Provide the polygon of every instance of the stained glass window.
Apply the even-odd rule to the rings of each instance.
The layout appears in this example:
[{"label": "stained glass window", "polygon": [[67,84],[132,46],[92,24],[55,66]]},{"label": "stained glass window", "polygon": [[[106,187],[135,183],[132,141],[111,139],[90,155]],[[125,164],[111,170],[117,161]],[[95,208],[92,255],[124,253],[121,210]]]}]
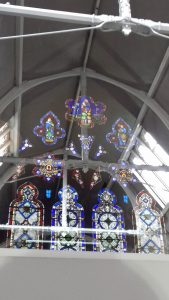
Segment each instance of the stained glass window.
[{"label": "stained glass window", "polygon": [[81,188],[84,188],[84,183],[82,178],[82,174],[81,174],[80,170],[76,169],[72,171],[72,179],[73,179],[78,183],[80,184]]},{"label": "stained glass window", "polygon": [[[51,218],[51,225],[54,226],[58,227],[62,226],[62,206],[63,194],[65,198],[66,196],[67,204],[67,226],[70,227],[83,228],[84,226],[84,210],[82,206],[78,202],[77,204],[78,196],[76,190],[72,187],[68,185],[59,191],[58,195],[59,199],[59,201],[54,204],[52,209]],[[65,251],[63,250],[78,251],[84,251],[85,249],[84,237],[84,233],[71,230],[69,232],[63,231],[59,232],[55,231],[52,232],[51,243],[51,249],[54,250],[58,250]]]},{"label": "stained glass window", "polygon": [[51,198],[52,190],[50,189],[46,189],[46,198],[49,199]]},{"label": "stained glass window", "polygon": [[90,128],[94,127],[95,124],[100,124],[100,125],[105,123],[107,119],[104,114],[106,107],[102,102],[97,102],[91,97],[85,96],[81,96],[77,101],[73,99],[67,99],[65,103],[67,110],[66,115],[65,113],[65,118],[70,121],[72,120],[77,122],[79,126],[85,126]]},{"label": "stained glass window", "polygon": [[144,253],[148,254],[151,253],[155,254],[164,253],[164,245],[162,233],[162,226],[160,213],[155,206],[156,203],[152,197],[147,193],[143,191],[137,195],[136,201],[138,206],[134,209],[137,231],[138,231],[137,242],[137,251],[140,253]]},{"label": "stained glass window", "polygon": [[[127,247],[126,242],[126,237],[124,231],[123,233],[125,227],[124,222],[124,217],[122,209],[116,205],[117,199],[113,192],[107,189],[103,189],[98,195],[98,200],[99,204],[95,205],[92,212],[92,227],[101,232],[97,231],[94,235],[94,239],[93,250],[95,251],[104,252],[108,251],[109,252],[125,252]],[[120,230],[123,232],[116,232]]]},{"label": "stained glass window", "polygon": [[22,141],[20,147],[19,148],[19,152],[25,151],[26,149],[31,148],[33,147],[32,143],[28,140],[30,139],[26,139]]},{"label": "stained glass window", "polygon": [[122,152],[126,147],[128,139],[130,136],[132,131],[129,125],[121,118],[120,118],[113,124],[112,128],[112,132],[108,133],[106,136],[107,141],[115,146],[116,149]]},{"label": "stained glass window", "polygon": [[75,142],[70,142],[69,146],[65,149],[69,151],[74,155],[78,154],[77,153],[74,143]]},{"label": "stained glass window", "polygon": [[96,171],[94,171],[91,178],[90,189],[91,189],[96,185],[102,181],[102,178],[100,172]]},{"label": "stained glass window", "polygon": [[42,138],[42,142],[47,145],[54,145],[57,143],[58,139],[60,139],[64,138],[66,134],[64,129],[60,128],[60,122],[58,118],[53,112],[50,111],[44,115],[40,120],[40,126],[36,126],[33,131],[35,135]]},{"label": "stained glass window", "polygon": [[92,136],[87,136],[87,137],[83,135],[78,135],[79,138],[81,143],[81,148],[85,151],[89,151],[91,147],[94,140],[94,137]]},{"label": "stained glass window", "polygon": [[95,155],[95,158],[99,158],[107,153],[107,152],[102,145],[99,145]]},{"label": "stained glass window", "polygon": [[[31,182],[26,182],[19,187],[17,191],[17,199],[12,201],[9,208],[9,217],[8,221],[9,225],[28,226],[42,226],[43,224],[44,208],[42,203],[38,199],[38,190]],[[41,242],[42,238],[42,233],[41,233],[35,229],[19,228],[15,228],[8,232],[8,247],[15,248],[39,249],[43,246]]]},{"label": "stained glass window", "polygon": [[48,155],[48,157],[43,159],[38,159],[36,163],[36,167],[34,168],[32,172],[33,174],[43,178],[48,181],[54,180],[56,177],[60,177],[62,174],[62,169],[61,171],[62,166],[62,162],[58,160],[55,159],[55,156]]}]

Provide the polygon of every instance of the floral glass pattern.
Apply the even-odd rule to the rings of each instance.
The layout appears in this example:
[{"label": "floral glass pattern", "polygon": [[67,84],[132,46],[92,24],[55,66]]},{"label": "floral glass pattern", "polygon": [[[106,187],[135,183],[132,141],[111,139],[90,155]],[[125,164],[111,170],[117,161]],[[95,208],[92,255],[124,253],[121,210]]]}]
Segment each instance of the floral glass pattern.
[{"label": "floral glass pattern", "polygon": [[78,183],[79,183],[82,188],[84,188],[84,184],[80,170],[76,169],[72,171],[72,178]]},{"label": "floral glass pattern", "polygon": [[85,151],[89,151],[91,147],[94,140],[94,137],[92,136],[87,136],[87,137],[83,135],[78,135],[79,138],[81,143],[81,148]]},{"label": "floral glass pattern", "polygon": [[[12,201],[9,208],[9,216],[8,221],[9,225],[30,226],[43,226],[44,210],[43,204],[37,199],[39,193],[37,188],[30,182],[27,182],[19,187],[17,191],[17,199]],[[40,231],[28,229],[23,227],[24,228],[11,229],[8,233],[8,247],[15,248],[39,249],[43,247],[41,242],[42,238],[42,234]]]},{"label": "floral glass pattern", "polygon": [[90,186],[90,190],[96,185],[102,181],[102,176],[101,178],[100,172],[96,171],[94,171],[92,175]]},{"label": "floral glass pattern", "polygon": [[35,168],[33,170],[33,174],[43,178],[48,181],[52,180],[56,177],[60,177],[62,174],[62,169],[61,171],[62,166],[62,162],[57,160],[56,160],[54,156],[48,155],[49,156],[45,159],[38,159],[36,163],[37,164]]},{"label": "floral glass pattern", "polygon": [[122,152],[126,147],[127,143],[128,140],[131,135],[132,130],[131,129],[129,125],[121,118],[120,118],[113,124],[112,128],[112,132],[108,133],[106,136],[107,142],[114,145],[117,150]]},{"label": "floral glass pattern", "polygon": [[66,148],[67,151],[69,151],[74,155],[78,154],[77,153],[75,146],[73,142],[70,142],[69,147]]},{"label": "floral glass pattern", "polygon": [[34,132],[35,135],[42,138],[42,142],[46,145],[54,145],[57,143],[58,139],[62,139],[64,138],[66,134],[64,129],[60,128],[60,122],[58,118],[53,112],[50,111],[44,115],[40,120],[40,127],[39,125],[35,127],[33,132]]},{"label": "floral glass pattern", "polygon": [[[84,226],[84,210],[81,204],[77,203],[78,199],[78,195],[75,189],[72,187],[68,185],[61,189],[58,193],[59,201],[54,204],[52,208],[51,217],[51,225],[54,226],[58,226],[58,227],[62,226],[62,205],[63,197],[66,197],[67,203],[67,226],[70,227],[83,228]],[[84,237],[84,233],[71,230],[71,231],[68,232],[64,231],[58,232],[54,231],[52,232],[51,243],[51,249],[54,250],[59,250],[63,251],[67,250],[72,251],[84,251],[85,249]]]},{"label": "floral glass pattern", "polygon": [[97,124],[101,125],[105,123],[107,119],[104,114],[106,110],[106,105],[101,102],[96,102],[92,97],[84,96],[80,96],[77,101],[73,99],[67,99],[65,103],[67,110],[66,115],[65,113],[65,118],[70,121],[76,121],[80,127],[85,126],[89,128],[93,128],[95,124]]},{"label": "floral glass pattern", "polygon": [[34,146],[30,143],[29,139],[24,139],[26,140],[23,140],[19,148],[19,152],[25,151],[26,149],[31,148]]},{"label": "floral glass pattern", "polygon": [[[95,251],[104,252],[108,251],[109,252],[125,252],[127,247],[126,241],[126,237],[124,233],[116,233],[116,230],[124,230],[125,227],[124,222],[124,217],[122,209],[116,205],[117,199],[113,192],[107,189],[105,189],[100,191],[98,195],[98,200],[99,204],[95,205],[92,211],[92,227],[96,229],[105,230],[102,232],[96,232],[94,235],[94,239],[93,250]],[[110,230],[107,233],[106,230]]]},{"label": "floral glass pattern", "polygon": [[99,145],[97,150],[96,153],[95,158],[98,158],[106,154],[107,152],[102,145]]},{"label": "floral glass pattern", "polygon": [[151,195],[143,191],[137,195],[136,199],[137,205],[134,210],[135,217],[136,221],[136,225],[138,233],[139,233],[137,237],[137,252],[149,254],[150,253],[157,254],[164,253],[164,244],[162,232],[162,224],[161,217],[160,213],[155,206],[156,206],[156,202],[154,200],[151,196]]}]

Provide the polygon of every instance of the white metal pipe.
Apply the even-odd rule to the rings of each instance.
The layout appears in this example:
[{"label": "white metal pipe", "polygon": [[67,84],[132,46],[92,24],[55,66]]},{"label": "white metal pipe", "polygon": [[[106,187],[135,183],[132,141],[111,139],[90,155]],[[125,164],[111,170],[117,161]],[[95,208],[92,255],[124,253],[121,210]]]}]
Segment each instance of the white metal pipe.
[{"label": "white metal pipe", "polygon": [[[133,18],[130,17],[131,13],[130,12],[129,0],[119,0],[120,5],[120,16],[106,15],[94,15],[77,13],[64,11],[52,10],[39,8],[29,7],[23,7],[15,5],[5,4],[0,3],[0,14],[7,15],[29,17],[27,18],[42,19],[52,21],[66,22],[75,24],[86,25],[98,25],[106,21],[109,30],[121,30],[126,25],[130,26],[133,32],[140,34],[154,34],[151,32],[151,28],[161,33],[169,33],[169,23],[155,22],[151,20],[148,20]],[[146,31],[146,26],[147,28],[148,31]],[[106,29],[105,24],[104,27]]]},{"label": "white metal pipe", "polygon": [[118,0],[119,4],[119,16],[123,17],[124,18],[131,18],[131,11],[130,4],[130,0]]},{"label": "white metal pipe", "polygon": [[[59,226],[61,227],[53,226],[39,226],[21,225],[16,225],[0,224],[0,230],[34,230],[46,232],[73,232],[92,233],[114,233],[119,234],[123,233],[131,235],[140,233],[140,231],[136,230],[129,229],[129,230],[124,229],[120,230],[114,229],[97,229],[87,228],[71,227],[67,227]],[[145,235],[145,232],[144,233]]]},{"label": "white metal pipe", "polygon": [[[119,16],[126,20],[130,20],[131,19],[131,15],[130,0],[118,0],[119,4]],[[130,34],[132,30],[131,31],[131,26],[127,24],[124,24],[122,27],[122,31],[126,36]]]},{"label": "white metal pipe", "polygon": [[58,11],[46,9],[30,7],[23,7],[15,5],[5,4],[0,4],[0,14],[15,16],[20,16],[37,19],[42,19],[50,21],[56,21],[81,24],[90,25],[96,25],[101,23],[102,21],[99,16],[71,12],[63,11]]}]

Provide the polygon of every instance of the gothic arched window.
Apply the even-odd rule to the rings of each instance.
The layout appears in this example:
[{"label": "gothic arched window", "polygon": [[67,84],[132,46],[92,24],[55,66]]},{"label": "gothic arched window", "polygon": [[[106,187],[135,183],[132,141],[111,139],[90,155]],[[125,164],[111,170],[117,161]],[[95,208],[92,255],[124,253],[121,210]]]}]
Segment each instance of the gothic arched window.
[{"label": "gothic arched window", "polygon": [[[52,208],[51,219],[51,225],[54,226],[58,227],[62,226],[62,206],[63,194],[65,198],[66,196],[67,206],[67,226],[70,227],[83,228],[84,226],[84,210],[82,206],[78,202],[77,204],[78,196],[76,190],[72,187],[68,185],[62,189],[58,192],[59,201],[54,204]],[[64,231],[60,232],[54,231],[52,232],[51,243],[51,249],[54,250],[64,250],[81,251],[85,250],[84,237],[84,233],[70,230],[72,231],[66,232]]]},{"label": "gothic arched window", "polygon": [[[37,198],[39,193],[37,188],[30,182],[26,182],[19,187],[17,191],[17,199],[13,200],[10,205],[9,210],[9,216],[8,221],[9,225],[28,226],[42,226],[43,224],[44,208],[42,203]],[[8,247],[14,248],[18,248],[39,249],[43,246],[40,240],[42,240],[42,235],[39,231],[35,229],[21,228],[15,228],[8,232]]]},{"label": "gothic arched window", "polygon": [[161,218],[160,213],[155,206],[156,203],[154,199],[147,193],[143,191],[137,195],[136,200],[138,206],[134,209],[137,230],[139,234],[138,233],[137,240],[137,251],[140,253],[153,253],[155,254],[164,253],[164,245],[162,233],[162,229]]},{"label": "gothic arched window", "polygon": [[[92,220],[93,224],[92,227],[97,230],[101,230],[94,234],[94,239],[93,250],[103,252],[107,251],[114,252],[125,252],[127,247],[126,242],[126,237],[124,232],[116,233],[116,230],[124,231],[124,217],[122,209],[116,205],[117,199],[113,192],[107,189],[103,189],[98,195],[98,200],[99,204],[94,206],[92,213]],[[113,232],[107,231],[105,230],[110,230]]]}]

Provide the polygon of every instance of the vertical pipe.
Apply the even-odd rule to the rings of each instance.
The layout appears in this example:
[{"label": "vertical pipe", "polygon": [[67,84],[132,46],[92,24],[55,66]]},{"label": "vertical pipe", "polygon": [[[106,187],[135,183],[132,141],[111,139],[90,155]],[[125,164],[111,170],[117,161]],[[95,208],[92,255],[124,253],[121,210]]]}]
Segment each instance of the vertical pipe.
[{"label": "vertical pipe", "polygon": [[[126,20],[128,19],[129,21],[131,18],[131,13],[130,0],[118,0],[119,4],[119,16]],[[131,29],[130,25],[125,24],[125,25],[122,26],[122,30],[123,34],[127,36],[131,33]]]},{"label": "vertical pipe", "polygon": [[[64,193],[63,191],[62,204],[62,227],[65,227],[63,228],[67,227],[67,193]],[[64,160],[63,175],[63,189],[67,187],[67,165],[66,163],[67,159],[67,155],[65,155]]]}]

